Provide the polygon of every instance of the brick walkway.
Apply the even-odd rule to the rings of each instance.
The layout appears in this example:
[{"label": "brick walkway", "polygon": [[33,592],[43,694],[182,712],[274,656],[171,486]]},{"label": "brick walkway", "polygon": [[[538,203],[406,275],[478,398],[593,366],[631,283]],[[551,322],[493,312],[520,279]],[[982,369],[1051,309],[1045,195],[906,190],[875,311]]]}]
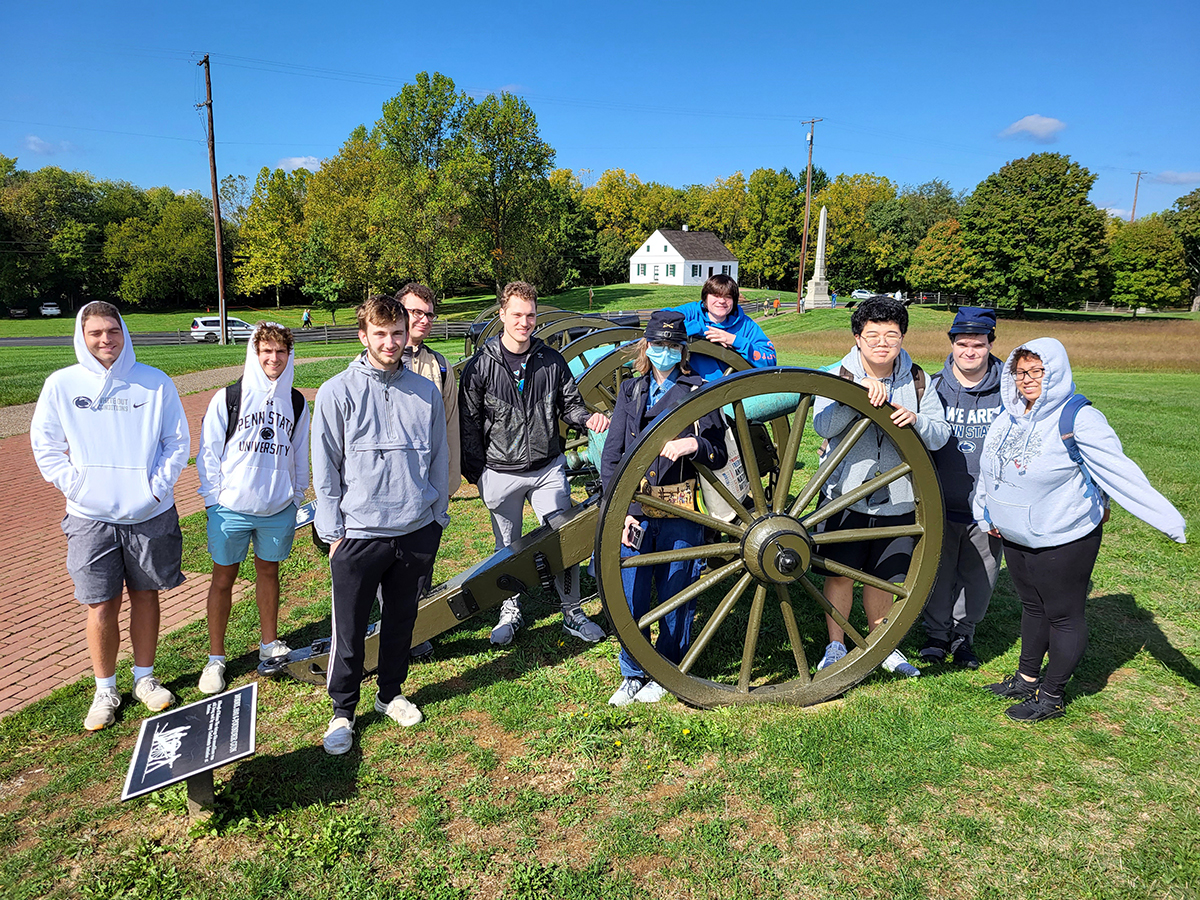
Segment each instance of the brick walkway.
[{"label": "brick walkway", "polygon": [[[66,540],[60,526],[66,507],[61,493],[42,479],[34,463],[28,433],[0,439],[0,496],[9,498],[10,514],[0,526],[0,547],[4,547],[4,599],[0,606],[0,716],[10,713],[91,671],[86,639],[86,615],[73,596],[73,586],[65,568]],[[189,574],[185,585],[161,595],[161,635],[203,617],[210,575]],[[181,518],[203,509],[195,466],[186,467],[175,489],[176,504]],[[215,389],[182,397],[192,437],[191,458],[197,454],[202,416]],[[123,657],[128,656],[128,604],[124,604],[121,629]],[[235,602],[250,584],[240,581],[235,588]],[[302,391],[311,401],[316,390]],[[198,660],[207,647],[197,647]]]}]

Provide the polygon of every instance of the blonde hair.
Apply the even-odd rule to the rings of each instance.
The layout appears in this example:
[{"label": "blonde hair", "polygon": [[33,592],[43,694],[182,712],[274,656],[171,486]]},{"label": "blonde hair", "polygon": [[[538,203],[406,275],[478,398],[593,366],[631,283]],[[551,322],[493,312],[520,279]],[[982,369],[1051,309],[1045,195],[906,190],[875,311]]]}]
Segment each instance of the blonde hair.
[{"label": "blonde hair", "polygon": [[[638,341],[636,346],[637,352],[633,367],[640,376],[648,374],[652,366],[647,353],[650,342],[643,338]],[[684,343],[676,344],[681,347],[681,354],[680,371],[685,374],[691,374],[689,363],[690,353],[688,345]],[[677,343],[675,342],[655,342],[659,343]]]}]

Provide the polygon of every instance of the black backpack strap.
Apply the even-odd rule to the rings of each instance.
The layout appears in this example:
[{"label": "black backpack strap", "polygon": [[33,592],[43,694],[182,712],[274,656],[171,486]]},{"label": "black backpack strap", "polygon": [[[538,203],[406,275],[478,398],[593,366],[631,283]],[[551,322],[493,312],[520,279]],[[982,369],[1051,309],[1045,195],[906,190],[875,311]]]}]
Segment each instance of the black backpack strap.
[{"label": "black backpack strap", "polygon": [[293,414],[292,425],[289,437],[294,440],[295,431],[298,425],[299,419],[307,403],[306,399],[300,390],[293,387],[291,391],[292,408]]},{"label": "black backpack strap", "polygon": [[235,432],[237,421],[240,416],[242,385],[242,378],[240,377],[225,388],[225,397],[227,420],[225,438],[226,447]]},{"label": "black backpack strap", "polygon": [[922,368],[914,362],[912,364],[910,372],[916,389],[918,405],[919,407],[926,389],[927,383],[926,374]]}]

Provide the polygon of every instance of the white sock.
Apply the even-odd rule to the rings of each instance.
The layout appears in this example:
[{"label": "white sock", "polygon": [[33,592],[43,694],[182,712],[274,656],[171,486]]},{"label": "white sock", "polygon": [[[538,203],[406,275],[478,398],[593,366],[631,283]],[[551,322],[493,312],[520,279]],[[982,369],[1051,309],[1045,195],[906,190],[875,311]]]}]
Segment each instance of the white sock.
[{"label": "white sock", "polygon": [[133,676],[135,684],[143,678],[153,674],[153,666],[147,667],[143,667],[135,665],[132,666]]},{"label": "white sock", "polygon": [[115,691],[116,689],[116,674],[106,677],[95,677],[96,688],[98,692],[105,689]]},{"label": "white sock", "polygon": [[219,662],[223,663],[226,661],[226,657],[223,655],[214,655],[210,654],[208,658],[209,663]]}]

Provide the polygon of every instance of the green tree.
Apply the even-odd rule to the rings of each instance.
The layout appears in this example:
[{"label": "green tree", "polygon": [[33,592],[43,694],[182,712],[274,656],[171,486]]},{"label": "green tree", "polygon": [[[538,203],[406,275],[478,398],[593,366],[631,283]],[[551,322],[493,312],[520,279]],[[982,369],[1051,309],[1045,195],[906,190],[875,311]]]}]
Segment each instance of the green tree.
[{"label": "green tree", "polygon": [[282,289],[298,286],[300,281],[299,259],[304,245],[303,212],[309,172],[301,167],[290,174],[281,169],[263,167],[257,177],[254,190],[243,218],[237,259],[236,282],[239,292],[248,296],[273,289],[277,309],[281,304]]},{"label": "green tree", "polygon": [[330,313],[332,322],[336,326],[336,313],[341,294],[345,287],[345,282],[340,273],[334,257],[327,227],[323,221],[315,220],[308,229],[305,244],[300,257],[300,269],[303,280],[301,288],[303,293],[317,305]]},{"label": "green tree", "polygon": [[905,282],[914,289],[953,292],[967,291],[973,283],[977,274],[977,264],[964,245],[961,226],[957,219],[948,219],[932,226],[913,252],[910,262],[904,274]]},{"label": "green tree", "polygon": [[688,221],[692,230],[713,232],[728,247],[735,247],[746,235],[745,209],[747,188],[743,173],[739,171],[725,179],[717,179],[709,186],[689,191]]},{"label": "green tree", "polygon": [[596,284],[599,280],[599,248],[592,219],[583,202],[583,187],[570,169],[557,169],[550,174],[537,204],[535,220],[541,223],[534,240],[525,243],[518,254],[517,269],[542,292],[553,293],[582,284]]},{"label": "green tree", "polygon": [[1110,268],[1112,280],[1112,302],[1116,305],[1128,305],[1136,311],[1139,306],[1155,309],[1183,304],[1188,298],[1188,273],[1183,243],[1160,216],[1152,215],[1130,223],[1122,223],[1113,234],[1110,245]]},{"label": "green tree", "polygon": [[981,299],[1015,310],[1020,316],[1029,302],[1065,308],[1096,298],[1099,291],[1105,259],[1104,214],[1087,199],[1096,176],[1061,153],[1040,153],[1010,162],[979,184],[963,208],[962,219],[964,245],[980,263],[975,287]]},{"label": "green tree", "polygon": [[1164,214],[1164,219],[1179,238],[1183,245],[1193,291],[1193,310],[1200,309],[1200,187],[1188,194],[1176,200],[1173,209]]},{"label": "green tree", "polygon": [[906,186],[895,197],[879,201],[868,210],[867,219],[876,232],[876,264],[880,274],[878,289],[889,290],[905,286],[904,272],[911,262],[914,251],[935,224],[958,216],[962,200],[944,181],[934,180],[918,186]]},{"label": "green tree", "polygon": [[759,168],[752,173],[748,181],[744,210],[745,232],[740,241],[731,248],[739,258],[742,283],[753,281],[757,287],[782,285],[795,277],[801,237],[798,226],[802,226],[804,188],[786,168],[780,171]]},{"label": "green tree", "polygon": [[868,213],[876,204],[896,197],[896,188],[887,178],[870,174],[839,175],[813,199],[807,277],[811,276],[811,266],[815,258],[816,230],[820,208],[826,206],[828,218],[826,255],[828,277],[839,289],[847,291],[858,286],[869,286],[877,289],[881,276],[880,263],[886,256],[885,246],[868,218]]}]

